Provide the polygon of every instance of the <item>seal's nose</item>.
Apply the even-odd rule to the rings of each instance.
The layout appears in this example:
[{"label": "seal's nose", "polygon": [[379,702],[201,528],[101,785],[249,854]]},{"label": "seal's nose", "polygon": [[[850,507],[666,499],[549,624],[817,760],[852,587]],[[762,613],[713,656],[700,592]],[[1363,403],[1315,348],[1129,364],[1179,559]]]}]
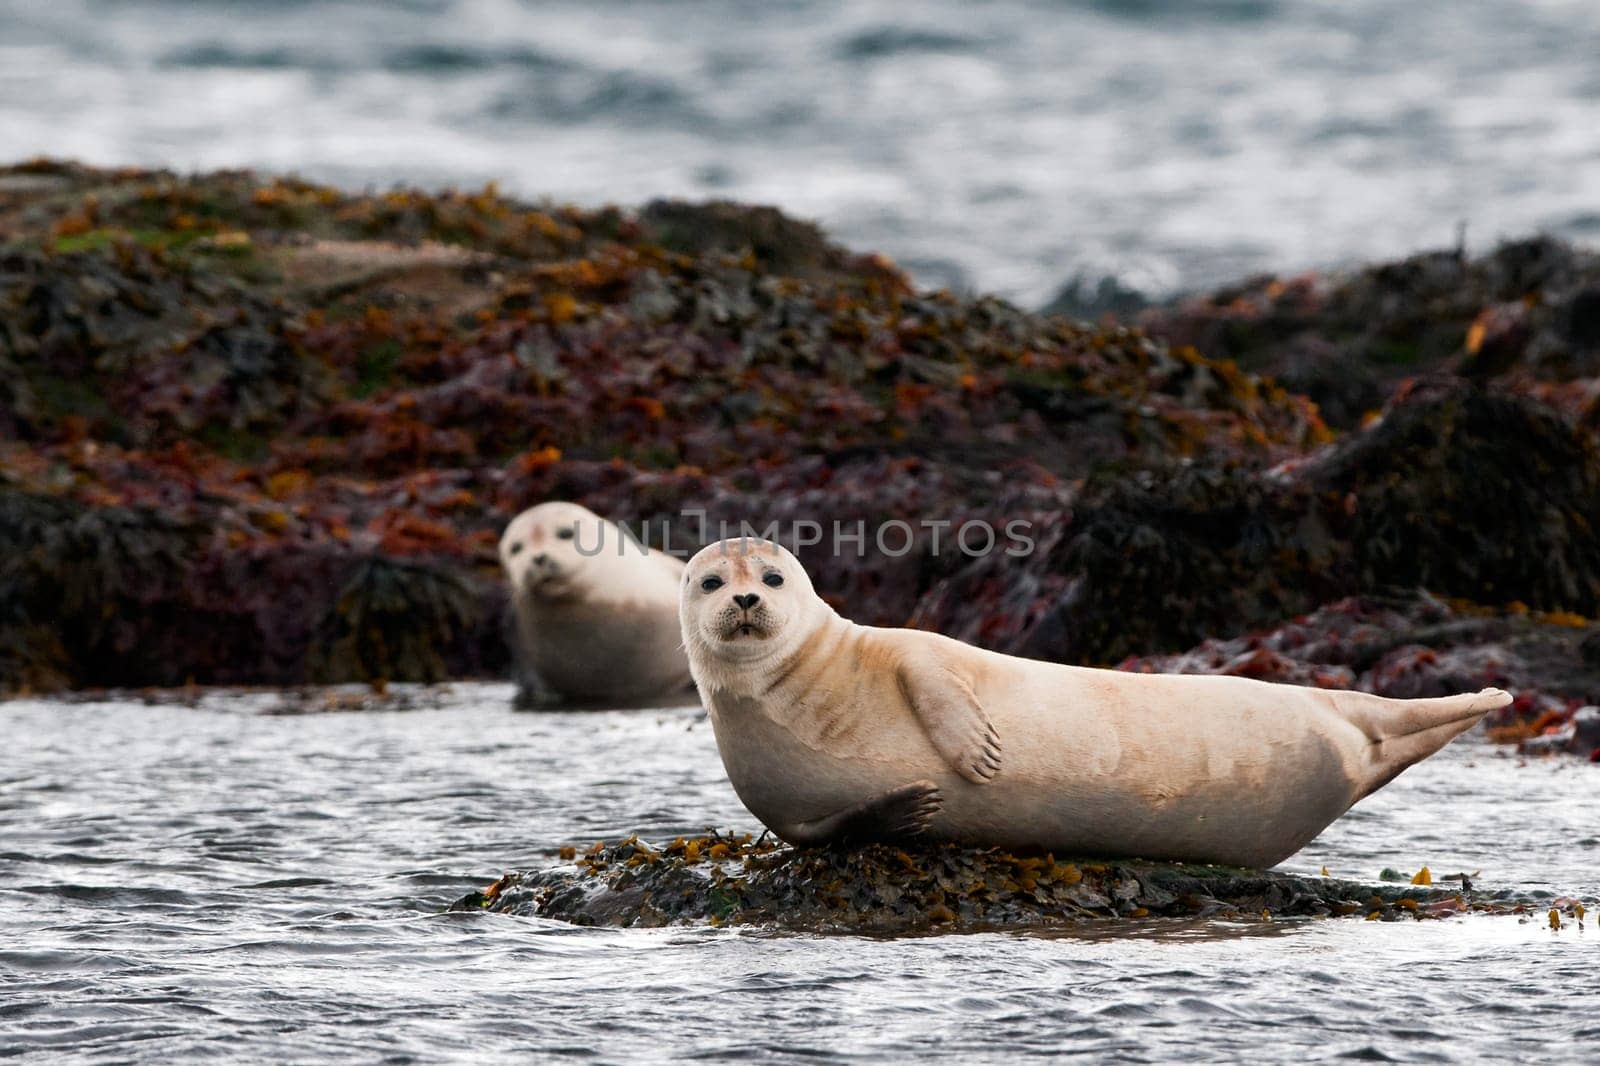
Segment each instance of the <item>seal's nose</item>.
[{"label": "seal's nose", "polygon": [[532,561],[535,565],[542,566],[547,563],[549,558],[547,553],[541,552],[533,557]]},{"label": "seal's nose", "polygon": [[752,593],[732,596],[734,601],[742,610],[748,610],[755,606],[759,602],[760,598],[758,594]]}]

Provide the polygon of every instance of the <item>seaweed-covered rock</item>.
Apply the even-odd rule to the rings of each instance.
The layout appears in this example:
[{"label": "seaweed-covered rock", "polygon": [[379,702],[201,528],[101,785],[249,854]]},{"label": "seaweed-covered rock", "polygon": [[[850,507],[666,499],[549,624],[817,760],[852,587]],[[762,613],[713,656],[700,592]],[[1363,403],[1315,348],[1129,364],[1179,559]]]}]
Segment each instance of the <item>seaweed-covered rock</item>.
[{"label": "seaweed-covered rock", "polygon": [[658,202],[635,214],[538,208],[485,192],[350,196],[325,188],[235,172],[192,177],[36,163],[27,175],[63,181],[0,201],[0,226],[12,248],[0,273],[0,385],[13,399],[3,433],[29,440],[89,437],[133,447],[163,447],[198,436],[209,449],[254,462],[383,477],[425,468],[495,465],[550,447],[573,459],[622,460],[648,470],[693,466],[713,472],[856,448],[982,468],[1024,460],[1073,478],[1099,462],[1216,452],[1267,463],[1327,437],[1305,401],[1200,353],[1157,345],[1134,329],[1085,326],[1021,311],[999,300],[917,292],[878,257],[852,255],[772,208]]},{"label": "seaweed-covered rock", "polygon": [[1129,658],[1119,668],[1144,672],[1221,674],[1329,688],[1353,688],[1395,698],[1442,696],[1493,685],[1516,693],[1513,704],[1490,714],[1488,736],[1495,741],[1520,744],[1529,754],[1568,751],[1588,757],[1600,744],[1600,656],[1586,654],[1591,645],[1600,646],[1600,624],[1567,612],[1539,613],[1518,605],[1500,612],[1417,592],[1401,595],[1369,595],[1342,600],[1260,631],[1227,640],[1209,639],[1184,653]]},{"label": "seaweed-covered rock", "polygon": [[1374,919],[1421,918],[1457,913],[1474,905],[1465,877],[1457,888],[1363,883],[1254,870],[1133,860],[1066,859],[946,846],[909,849],[878,844],[854,851],[799,849],[719,833],[654,847],[636,838],[563,855],[571,862],[545,870],[507,875],[485,890],[454,902],[450,910],[481,910],[558,919],[582,925],[655,926],[674,924],[757,925],[792,931],[890,935],[1058,927],[1088,920],[1207,916],[1257,919],[1359,914]]},{"label": "seaweed-covered rock", "polygon": [[[233,172],[190,176],[39,161],[0,171],[0,455],[11,486],[74,515],[105,510],[106,529],[150,528],[154,591],[129,586],[138,610],[107,609],[114,638],[72,599],[6,629],[4,687],[426,678],[503,666],[494,539],[516,510],[555,495],[575,499],[622,521],[673,525],[681,548],[699,546],[688,513],[716,522],[954,520],[995,517],[997,506],[1058,507],[1073,481],[1101,465],[1213,454],[1264,467],[1327,437],[1307,403],[1233,367],[1114,326],[1091,327],[1026,313],[999,300],[918,292],[886,261],[841,250],[813,226],[767,208],[658,202],[636,212],[518,203],[493,190],[351,194],[296,180]],[[808,555],[825,593],[860,616],[895,625],[959,557],[925,555],[925,533],[908,557]],[[0,541],[41,561],[27,594],[46,605],[69,578],[65,560],[0,527]],[[176,548],[156,535],[166,521],[188,532]]]},{"label": "seaweed-covered rock", "polygon": [[142,448],[194,437],[222,449],[265,448],[265,437],[283,428],[294,414],[315,406],[327,369],[294,353],[284,333],[286,309],[251,292],[227,276],[197,269],[197,264],[123,242],[103,251],[59,254],[24,248],[0,257],[0,435],[32,440],[87,436]]},{"label": "seaweed-covered rock", "polygon": [[1042,659],[1107,662],[1258,629],[1344,596],[1419,586],[1447,596],[1600,616],[1600,541],[1593,534],[1600,511],[1600,447],[1561,417],[1527,398],[1491,393],[1468,383],[1433,381],[1400,393],[1379,421],[1319,451],[1266,472],[1233,466],[1184,466],[1093,480],[1030,556],[1020,560],[990,556],[945,579],[921,600],[913,624]]},{"label": "seaweed-covered rock", "polygon": [[644,237],[671,251],[693,257],[715,254],[749,255],[761,271],[798,278],[851,280],[871,277],[894,286],[904,286],[904,279],[882,257],[853,255],[829,240],[818,225],[787,216],[775,208],[719,201],[701,203],[676,200],[654,200],[639,211],[639,225]]},{"label": "seaweed-covered rock", "polygon": [[180,608],[185,562],[196,550],[198,530],[146,508],[92,507],[71,500],[0,488],[0,689],[37,690],[55,688],[67,677],[80,684],[105,684],[132,675],[143,675],[141,635],[147,626],[173,622]]},{"label": "seaweed-covered rock", "polygon": [[1544,405],[1455,382],[1432,380],[1402,392],[1378,422],[1343,442],[1315,454],[1285,476],[1317,497],[1332,534],[1352,544],[1357,581],[1363,589],[1386,585],[1420,585],[1440,593],[1495,603],[1521,601],[1538,608],[1600,615],[1600,540],[1594,535],[1600,508],[1600,445]]},{"label": "seaweed-covered rock", "polygon": [[1331,426],[1354,428],[1365,413],[1377,410],[1404,379],[1449,369],[1484,380],[1516,370],[1534,380],[1550,382],[1600,375],[1600,344],[1594,324],[1600,257],[1547,236],[1505,243],[1476,260],[1459,251],[1430,252],[1341,274],[1281,278],[1264,276],[1144,313],[1139,319],[1151,333],[1177,345],[1188,344],[1254,372],[1264,373],[1315,401]]},{"label": "seaweed-covered rock", "polygon": [[[0,691],[82,685],[428,679],[505,667],[495,538],[517,510],[549,498],[572,499],[685,551],[740,525],[863,529],[860,551],[803,545],[800,554],[825,598],[864,623],[924,625],[1005,650],[1070,661],[1108,662],[1260,629],[1338,598],[1397,585],[1486,602],[1595,615],[1599,381],[1592,368],[1594,256],[1551,241],[1522,242],[1478,261],[1438,254],[1374,268],[1348,281],[1249,282],[1187,310],[1151,313],[1172,344],[1137,328],[1028,313],[995,298],[918,291],[886,260],[841,249],[814,226],[768,208],[659,201],[636,211],[521,203],[494,190],[351,194],[294,179],[235,172],[193,175],[37,161],[0,170],[0,467],[9,496],[1,501]],[[1350,366],[1363,382],[1336,441],[1310,401],[1249,368],[1291,373],[1282,356],[1291,341],[1332,387]],[[1026,522],[1032,553],[971,558],[954,547],[963,530]],[[908,552],[880,551],[874,533],[892,521],[910,526]],[[1420,369],[1447,367],[1466,380],[1401,384]],[[1383,419],[1356,429],[1361,413],[1393,394]]]},{"label": "seaweed-covered rock", "polygon": [[241,541],[190,516],[143,506],[93,506],[67,496],[23,492],[0,486],[0,691],[48,691],[65,687],[172,686],[191,684],[294,684],[349,681],[430,681],[502,670],[508,658],[495,625],[502,604],[498,584],[425,556],[391,560],[330,541],[315,545],[265,537]]},{"label": "seaweed-covered rock", "polygon": [[476,626],[481,626],[482,600],[464,579],[449,571],[414,561],[391,560],[380,556],[366,559],[340,591],[312,652],[310,672],[313,680],[334,683],[355,680],[394,680],[438,682],[454,673],[445,657]]}]

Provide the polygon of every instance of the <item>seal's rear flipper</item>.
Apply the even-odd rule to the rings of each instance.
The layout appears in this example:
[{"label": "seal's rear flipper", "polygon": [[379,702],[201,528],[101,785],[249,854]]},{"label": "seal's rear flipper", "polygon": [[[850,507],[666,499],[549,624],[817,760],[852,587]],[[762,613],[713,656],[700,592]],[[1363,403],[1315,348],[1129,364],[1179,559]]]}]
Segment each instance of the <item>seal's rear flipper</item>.
[{"label": "seal's rear flipper", "polygon": [[773,826],[773,830],[789,843],[799,846],[812,846],[826,844],[861,844],[876,841],[907,839],[925,831],[942,808],[942,796],[937,786],[931,781],[918,781],[868,798],[831,815],[809,821]]},{"label": "seal's rear flipper", "polygon": [[1353,693],[1339,695],[1362,698],[1340,700],[1340,706],[1350,720],[1361,727],[1372,741],[1373,777],[1361,793],[1363,797],[1382,787],[1408,767],[1435,753],[1457,736],[1472,728],[1489,711],[1509,705],[1513,697],[1499,689],[1487,688],[1476,693],[1440,698],[1393,700]]}]

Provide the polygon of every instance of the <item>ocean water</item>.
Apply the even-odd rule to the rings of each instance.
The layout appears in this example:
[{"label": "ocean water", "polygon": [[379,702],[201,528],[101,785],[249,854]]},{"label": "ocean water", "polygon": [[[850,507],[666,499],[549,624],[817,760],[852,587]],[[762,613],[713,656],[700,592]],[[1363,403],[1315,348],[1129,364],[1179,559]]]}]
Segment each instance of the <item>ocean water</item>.
[{"label": "ocean water", "polygon": [[1479,889],[1581,896],[1590,916],[1552,931],[1542,914],[1388,923],[1354,920],[1089,923],[1067,934],[880,938],[796,936],[726,929],[593,930],[487,913],[444,914],[446,904],[511,868],[553,864],[557,847],[637,832],[657,842],[712,826],[755,829],[724,777],[708,724],[697,709],[531,714],[510,710],[511,686],[475,684],[408,692],[415,710],[281,715],[279,694],[212,692],[188,703],[174,698],[0,703],[0,1058],[62,1063],[660,1061],[1006,1062],[1075,1053],[1124,1062],[1202,1061],[1592,1062],[1600,1027],[1600,829],[1595,798],[1600,768],[1565,759],[1523,763],[1466,737],[1362,803],[1284,867],[1372,880],[1385,867],[1473,872]]},{"label": "ocean water", "polygon": [[254,165],[359,187],[499,183],[507,191],[593,205],[673,196],[769,202],[819,220],[850,245],[887,252],[927,284],[996,291],[1033,307],[1073,279],[1110,277],[1154,295],[1220,283],[1250,272],[1330,266],[1455,244],[1461,226],[1473,248],[1540,229],[1590,241],[1600,237],[1600,5],[1590,0],[1474,0],[1399,5],[1385,0],[804,0],[347,0],[0,0],[0,160],[43,154],[184,169]]}]

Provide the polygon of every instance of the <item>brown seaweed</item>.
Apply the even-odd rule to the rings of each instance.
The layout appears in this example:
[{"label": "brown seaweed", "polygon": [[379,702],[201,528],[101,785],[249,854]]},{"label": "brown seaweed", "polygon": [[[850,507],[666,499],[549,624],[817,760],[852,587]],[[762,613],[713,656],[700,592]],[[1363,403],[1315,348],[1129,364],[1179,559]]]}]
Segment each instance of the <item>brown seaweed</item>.
[{"label": "brown seaweed", "polygon": [[[1026,312],[995,298],[917,291],[887,259],[843,250],[813,225],[758,206],[656,202],[636,211],[515,202],[495,190],[347,193],[294,179],[235,172],[194,175],[38,161],[0,171],[0,584],[0,689],[39,691],[73,686],[427,679],[501,672],[507,664],[494,541],[515,511],[546,498],[571,498],[682,550],[720,522],[913,523],[910,553],[801,551],[824,597],[862,622],[930,627],[994,648],[1055,659],[1106,664],[1265,630],[1342,598],[1418,588],[1508,611],[1600,616],[1600,561],[1592,524],[1600,511],[1594,255],[1553,241],[1518,242],[1484,257],[1421,256],[1344,276],[1256,280],[1144,315],[1148,329]],[[934,550],[924,521],[1029,523],[1037,550],[1022,558]],[[1576,700],[1552,674],[1523,684]]]},{"label": "brown seaweed", "polygon": [[[453,902],[449,909],[549,918],[584,925],[639,927],[704,924],[765,927],[794,932],[894,935],[960,932],[1061,930],[1096,922],[1180,918],[1267,922],[1291,918],[1353,916],[1390,921],[1442,917],[1470,910],[1527,912],[1533,904],[1497,894],[1475,893],[1466,874],[1397,885],[1206,865],[1029,854],[946,845],[910,848],[879,844],[855,850],[795,849],[762,839],[717,833],[654,846],[635,837],[582,850],[563,848],[559,866],[505,875],[485,889]],[[1581,916],[1581,904],[1568,900],[1566,914]]]}]

